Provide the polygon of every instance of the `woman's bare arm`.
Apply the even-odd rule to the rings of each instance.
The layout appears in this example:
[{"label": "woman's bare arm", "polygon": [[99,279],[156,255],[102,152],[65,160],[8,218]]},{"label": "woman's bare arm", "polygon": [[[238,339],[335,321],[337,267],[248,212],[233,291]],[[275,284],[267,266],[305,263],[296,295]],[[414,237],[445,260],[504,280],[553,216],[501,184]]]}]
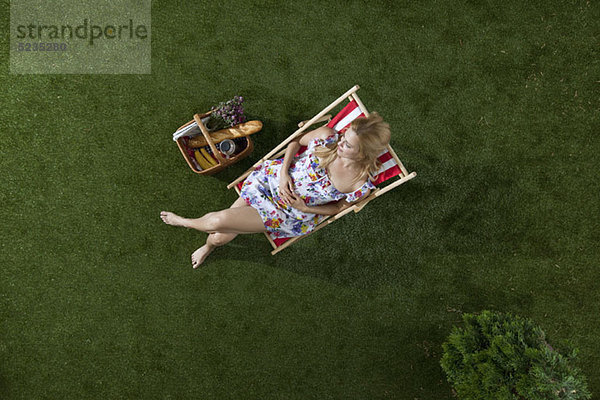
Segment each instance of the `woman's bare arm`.
[{"label": "woman's bare arm", "polygon": [[283,162],[282,167],[282,173],[284,170],[287,174],[293,158],[301,146],[306,146],[313,140],[317,138],[324,139],[328,137],[333,133],[334,133],[333,129],[324,126],[306,133],[302,136],[291,141],[288,145],[285,153]]},{"label": "woman's bare arm", "polygon": [[[350,203],[343,199],[340,200],[335,203],[328,204],[316,206],[307,206],[302,199],[297,195],[294,200],[291,204],[294,207],[303,212],[308,213],[323,215],[335,215],[344,210],[350,207],[359,201],[358,199],[354,202]],[[365,194],[360,198],[364,198],[369,195],[370,189],[365,192]]]},{"label": "woman's bare arm", "polygon": [[[299,210],[303,212],[321,215],[335,215],[341,211],[341,203],[345,200],[341,200],[335,203],[316,206],[300,206]],[[303,202],[302,198],[299,200]]]},{"label": "woman's bare arm", "polygon": [[288,144],[283,160],[280,175],[279,194],[285,204],[290,204],[292,201],[293,189],[292,181],[289,175],[289,169],[292,161],[295,155],[301,147],[307,145],[316,138],[320,138],[323,139],[329,136],[333,130],[325,126],[323,126],[307,133],[300,137],[295,139]]}]

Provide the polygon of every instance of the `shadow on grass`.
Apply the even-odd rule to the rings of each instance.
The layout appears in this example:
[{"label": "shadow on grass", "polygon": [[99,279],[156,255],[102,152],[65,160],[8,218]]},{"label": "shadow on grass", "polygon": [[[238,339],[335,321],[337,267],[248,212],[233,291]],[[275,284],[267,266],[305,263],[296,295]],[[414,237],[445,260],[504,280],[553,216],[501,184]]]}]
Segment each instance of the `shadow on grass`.
[{"label": "shadow on grass", "polygon": [[440,361],[442,354],[442,348],[440,344],[446,339],[446,331],[439,329],[439,325],[432,321],[413,320],[396,328],[395,337],[386,337],[387,346],[382,346],[380,351],[382,351],[381,373],[386,374],[387,381],[397,382],[391,393],[410,393],[410,398],[451,398],[451,390],[448,384],[444,373],[440,366]]},{"label": "shadow on grass", "polygon": [[[241,235],[228,245],[212,254],[211,259],[256,260],[274,266],[346,286],[374,288],[384,285],[406,284],[411,281],[417,280],[432,258],[450,254],[482,256],[508,254],[519,246],[523,238],[515,226],[518,219],[519,194],[511,174],[495,165],[485,165],[474,160],[472,165],[439,158],[426,149],[403,148],[417,162],[408,169],[419,172],[417,177],[370,204],[360,214],[352,214],[304,239],[274,256],[270,255],[271,247],[263,234]],[[291,98],[283,98],[284,109],[289,110],[284,122],[264,120],[264,130],[253,136],[255,147],[254,154],[214,176],[226,186],[297,129],[297,122],[309,118],[303,110],[311,109],[308,105]]]},{"label": "shadow on grass", "polygon": [[519,207],[516,203],[514,183],[492,166],[471,166],[460,172],[453,171],[452,166],[439,164],[436,168],[437,177],[428,176],[428,171],[372,203],[358,214],[352,214],[302,240],[274,257],[279,267],[331,281],[337,284],[370,288],[386,285],[402,284],[420,274],[422,270],[429,268],[430,260],[452,254],[473,256],[494,264],[498,262],[494,257],[501,259],[518,247],[522,238],[515,226]]},{"label": "shadow on grass", "polygon": [[269,252],[273,249],[262,233],[258,234],[248,234],[238,235],[233,241],[222,247],[215,250],[206,261],[206,265],[210,265],[211,261],[227,260],[234,261],[252,261],[273,267],[277,264]]},{"label": "shadow on grass", "polygon": [[[452,398],[451,389],[440,366],[440,361],[443,354],[442,344],[446,341],[453,326],[462,325],[462,314],[460,310],[441,309],[445,301],[438,301],[439,288],[428,288],[419,293],[413,309],[408,313],[413,316],[405,318],[391,326],[372,327],[377,338],[377,350],[376,365],[373,365],[384,378],[384,382],[397,382],[391,393],[411,393],[411,398]],[[531,308],[532,299],[526,295],[511,293],[501,288],[495,289],[479,286],[470,275],[469,280],[458,287],[464,299],[460,306],[467,312],[479,312],[484,309],[512,310]],[[453,282],[459,281],[465,275],[457,275]],[[404,294],[410,297],[414,292]]]}]

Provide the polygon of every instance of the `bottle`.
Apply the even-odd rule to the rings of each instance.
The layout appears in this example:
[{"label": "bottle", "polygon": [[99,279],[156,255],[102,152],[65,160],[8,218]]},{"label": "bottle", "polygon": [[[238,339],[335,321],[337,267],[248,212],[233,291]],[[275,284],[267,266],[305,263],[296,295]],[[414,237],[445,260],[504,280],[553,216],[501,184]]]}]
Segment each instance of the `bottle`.
[{"label": "bottle", "polygon": [[246,137],[240,137],[242,138],[237,138],[233,139],[234,142],[236,146],[235,154],[233,155],[236,155],[242,152],[246,149],[248,145],[248,141]]}]

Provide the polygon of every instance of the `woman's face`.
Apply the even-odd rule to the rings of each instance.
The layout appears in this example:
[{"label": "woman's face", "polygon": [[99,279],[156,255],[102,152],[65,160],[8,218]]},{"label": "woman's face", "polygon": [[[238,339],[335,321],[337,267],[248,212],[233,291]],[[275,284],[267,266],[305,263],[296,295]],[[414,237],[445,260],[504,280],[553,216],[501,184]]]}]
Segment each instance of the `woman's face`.
[{"label": "woman's face", "polygon": [[356,159],[360,156],[359,149],[359,141],[358,137],[354,131],[350,128],[343,134],[345,135],[341,135],[337,145],[337,155],[344,158]]}]

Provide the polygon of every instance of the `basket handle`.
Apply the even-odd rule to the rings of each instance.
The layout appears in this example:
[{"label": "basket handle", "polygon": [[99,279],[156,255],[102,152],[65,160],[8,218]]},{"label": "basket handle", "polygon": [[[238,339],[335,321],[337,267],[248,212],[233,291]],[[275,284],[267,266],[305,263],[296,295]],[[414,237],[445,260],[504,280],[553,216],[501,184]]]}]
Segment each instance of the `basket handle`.
[{"label": "basket handle", "polygon": [[217,149],[207,129],[204,125],[199,115],[200,114],[195,114],[194,119],[198,125],[207,142],[216,158],[218,159],[220,165],[225,163],[225,159],[221,156],[221,154]]}]

